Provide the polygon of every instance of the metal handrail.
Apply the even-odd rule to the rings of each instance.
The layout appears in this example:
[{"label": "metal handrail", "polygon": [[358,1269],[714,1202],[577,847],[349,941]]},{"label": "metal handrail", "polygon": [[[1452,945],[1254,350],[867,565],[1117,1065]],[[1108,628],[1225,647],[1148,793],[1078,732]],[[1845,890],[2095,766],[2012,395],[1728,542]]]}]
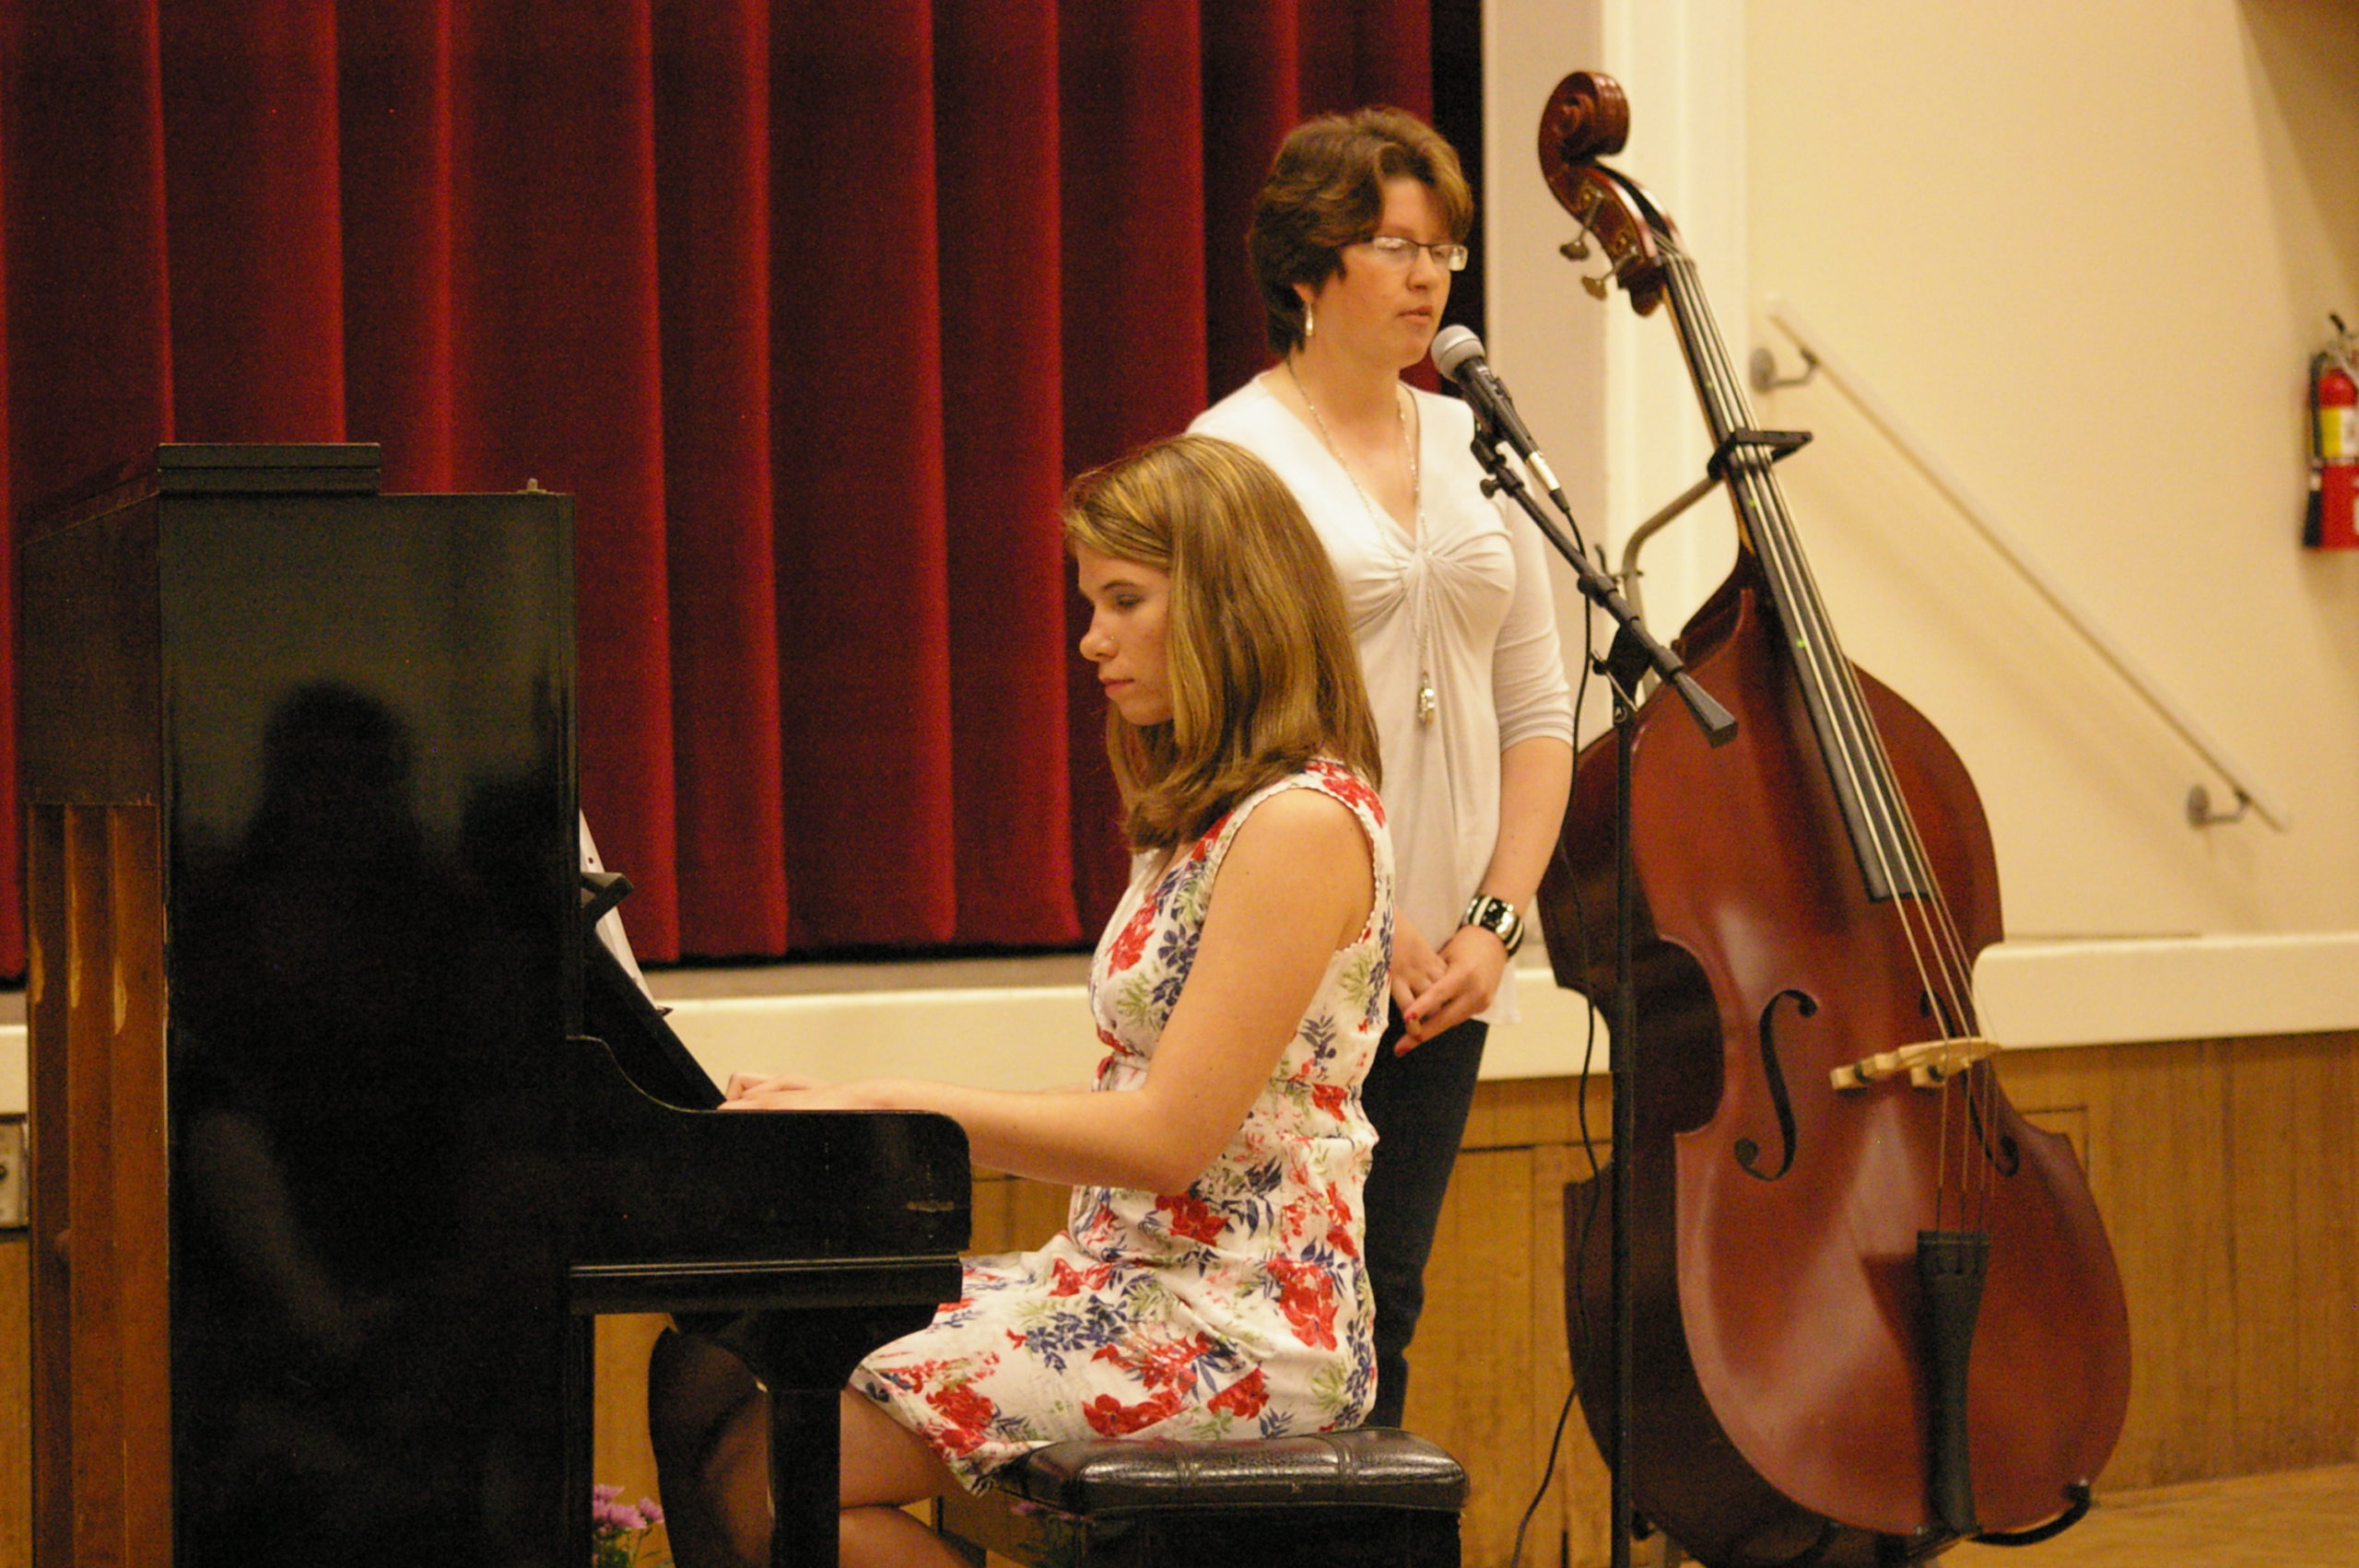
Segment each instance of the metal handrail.
[{"label": "metal handrail", "polygon": [[[2213,813],[2203,784],[2193,785],[2187,799],[2190,825],[2203,826],[2241,819],[2248,807],[2279,832],[2290,831],[2290,815],[2229,756],[2225,750],[2150,676],[1983,507],[1789,302],[1774,297],[1767,301],[1767,318],[1792,339],[1811,371],[1824,373],[1924,476],[1991,547],[2233,790],[2238,805],[2232,812]],[[1774,354],[1758,348],[1753,357],[1752,376],[1758,391],[1797,382],[1778,380]]]}]

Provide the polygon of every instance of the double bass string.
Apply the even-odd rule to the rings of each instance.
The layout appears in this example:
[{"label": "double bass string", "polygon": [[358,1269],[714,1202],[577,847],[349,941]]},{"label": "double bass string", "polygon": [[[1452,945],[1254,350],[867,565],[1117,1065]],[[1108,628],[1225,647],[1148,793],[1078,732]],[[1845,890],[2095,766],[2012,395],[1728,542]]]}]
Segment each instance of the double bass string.
[{"label": "double bass string", "polygon": [[[1942,1040],[1979,1034],[1978,1013],[1964,944],[1928,855],[1852,667],[1844,657],[1771,469],[1773,459],[1757,449],[1738,449],[1729,453],[1724,476],[1775,591],[1777,609],[1813,709],[1827,725],[1821,750],[1860,818],[1859,850],[1886,890]],[[1752,424],[1725,346],[1709,324],[1692,262],[1664,226],[1649,225],[1665,266],[1674,317],[1689,330],[1682,333],[1716,441]],[[1936,1184],[1934,1226],[1941,1229],[1949,1199],[1954,1087],[1945,1078],[1941,1086],[1940,1176]],[[1957,1128],[1961,1178],[1972,1167],[1971,1146],[1990,1125],[1990,1107],[1977,1104],[1965,1112],[1973,1125]],[[1977,1211],[1987,1207],[1992,1163],[1984,1159],[1978,1179],[1963,1181]],[[1968,1066],[1963,1092],[1987,1100],[1993,1076]]]}]

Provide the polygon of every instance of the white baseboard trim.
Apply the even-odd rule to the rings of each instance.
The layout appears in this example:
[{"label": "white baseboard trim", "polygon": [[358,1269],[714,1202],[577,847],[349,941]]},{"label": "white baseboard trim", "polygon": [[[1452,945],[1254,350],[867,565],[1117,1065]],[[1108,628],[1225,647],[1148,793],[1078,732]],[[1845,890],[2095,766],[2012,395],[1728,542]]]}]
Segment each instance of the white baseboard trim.
[{"label": "white baseboard trim", "polygon": [[2271,1036],[2359,1028],[2359,931],[2004,942],[1984,953],[1976,984],[1988,1033],[2011,1047],[2031,1047]]},{"label": "white baseboard trim", "polygon": [[[2359,1028],[2359,931],[2288,935],[2004,942],[1984,953],[1976,979],[1986,1032],[2012,1049],[2304,1034]],[[680,1000],[674,1024],[717,1078],[737,1071],[797,1074],[825,1081],[874,1073],[943,1078],[1003,1088],[1045,1087],[1086,1080],[1101,1052],[1086,1029],[1082,987],[1069,986]],[[1560,1077],[1580,1074],[1590,1012],[1580,996],[1556,988],[1545,968],[1528,968],[1518,977],[1520,1022],[1494,1027],[1482,1071],[1485,1080]],[[1589,1071],[1608,1071],[1606,1020],[1599,1019]]]},{"label": "white baseboard trim", "polygon": [[[2020,942],[1999,944],[1983,954],[1977,980],[1986,1031],[2009,1047],[2028,1048],[2294,1035],[2359,1028],[2359,930],[2282,935]],[[1102,1051],[1088,1026],[1082,987],[1074,983],[680,999],[670,1003],[676,1030],[717,1080],[737,1071],[808,1076],[824,1082],[880,1073],[945,1079],[1003,1089],[1050,1087],[1087,1081]],[[1579,996],[1555,988],[1543,968],[1520,974],[1520,1023],[1495,1027],[1483,1069],[1486,1080],[1579,1075],[1590,1012]],[[0,1115],[23,1113],[28,1100],[25,1027],[0,1024]],[[1601,1019],[1590,1071],[1607,1071],[1606,1033]]]}]

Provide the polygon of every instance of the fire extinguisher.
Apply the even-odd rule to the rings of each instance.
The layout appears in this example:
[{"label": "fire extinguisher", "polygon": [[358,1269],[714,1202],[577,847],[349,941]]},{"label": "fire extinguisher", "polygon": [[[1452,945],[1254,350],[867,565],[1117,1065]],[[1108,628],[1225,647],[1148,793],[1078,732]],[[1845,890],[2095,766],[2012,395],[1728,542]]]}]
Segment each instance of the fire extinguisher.
[{"label": "fire extinguisher", "polygon": [[2312,359],[2310,383],[2312,460],[2304,536],[2305,544],[2315,548],[2359,549],[2359,380],[2354,380],[2354,345],[2340,316],[2330,315],[2337,336]]}]

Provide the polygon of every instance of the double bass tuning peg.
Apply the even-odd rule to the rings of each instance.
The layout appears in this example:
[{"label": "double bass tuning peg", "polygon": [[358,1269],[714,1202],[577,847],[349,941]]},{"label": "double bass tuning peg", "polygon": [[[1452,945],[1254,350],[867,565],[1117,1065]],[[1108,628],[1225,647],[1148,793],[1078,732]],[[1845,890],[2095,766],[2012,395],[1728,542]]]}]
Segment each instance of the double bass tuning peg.
[{"label": "double bass tuning peg", "polygon": [[[1606,298],[1615,275],[1610,265],[1605,273],[1594,275],[1583,274],[1580,282],[1592,298],[1601,300]],[[1591,252],[1584,235],[1579,235],[1560,245],[1559,252],[1567,260],[1577,263],[1586,259]]]}]

